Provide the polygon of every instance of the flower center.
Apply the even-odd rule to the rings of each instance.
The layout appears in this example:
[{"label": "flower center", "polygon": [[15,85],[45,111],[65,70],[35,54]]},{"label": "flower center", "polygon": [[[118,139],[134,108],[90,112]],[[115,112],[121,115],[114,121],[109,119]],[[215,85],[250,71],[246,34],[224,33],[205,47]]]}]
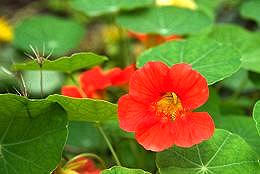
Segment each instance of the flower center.
[{"label": "flower center", "polygon": [[184,110],[183,109],[183,108],[180,100],[176,94],[172,92],[167,92],[167,93],[163,95],[161,99],[155,104],[156,113],[164,119],[168,119],[175,120],[178,113]]}]

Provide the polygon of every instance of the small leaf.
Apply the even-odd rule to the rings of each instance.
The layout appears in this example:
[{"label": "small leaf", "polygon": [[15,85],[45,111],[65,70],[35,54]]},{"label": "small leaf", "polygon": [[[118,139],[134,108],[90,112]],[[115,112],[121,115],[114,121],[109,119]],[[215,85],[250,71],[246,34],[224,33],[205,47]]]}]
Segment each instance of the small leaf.
[{"label": "small leaf", "polygon": [[258,133],[255,127],[255,124],[252,118],[253,117],[243,116],[233,116],[227,115],[229,116],[222,116],[215,119],[215,126],[218,128],[225,129],[233,133],[237,134],[243,138],[260,156],[260,143]]},{"label": "small leaf", "polygon": [[123,27],[136,32],[145,33],[154,33],[163,35],[184,34],[191,34],[199,32],[206,28],[211,26],[212,22],[211,18],[199,11],[197,11],[186,9],[169,6],[165,6],[163,7],[155,7],[145,10],[126,13],[119,15],[117,19],[117,23]]},{"label": "small leaf", "polygon": [[58,103],[67,111],[68,117],[70,121],[81,121],[98,122],[102,122],[115,119],[117,118],[117,105],[103,100],[99,100],[86,98],[73,98],[65,96],[59,95],[50,95],[47,99],[51,101],[54,101]]},{"label": "small leaf", "polygon": [[102,174],[151,174],[148,172],[146,172],[140,169],[131,169],[123,167],[115,166],[109,169],[105,169],[107,170],[102,171]]},{"label": "small leaf", "polygon": [[255,120],[257,131],[258,129],[258,133],[260,136],[260,100],[258,100],[255,105],[254,107],[253,114],[254,122]]},{"label": "small leaf", "polygon": [[248,174],[257,173],[260,168],[257,155],[251,148],[242,138],[237,135],[224,130],[215,130],[214,136],[209,140],[198,145],[196,145],[190,148],[185,148],[173,147],[163,152],[157,153],[157,165],[159,169],[159,173],[164,174],[202,174],[206,173],[227,174],[239,173]]},{"label": "small leaf", "polygon": [[[79,53],[73,54],[69,57],[62,57],[52,61],[50,60],[45,60],[43,65],[42,68],[44,70],[49,70],[65,72],[71,72],[79,70],[83,68],[90,68],[94,66],[103,63],[106,59],[107,61],[107,57],[94,54],[95,53]],[[14,70],[40,70],[40,68],[36,61],[30,61],[30,62],[19,64],[14,64],[13,67]]]},{"label": "small leaf", "polygon": [[84,13],[88,16],[98,16],[106,14],[113,13],[117,12],[121,10],[130,10],[138,8],[143,7],[149,6],[153,4],[153,0],[130,0],[132,1],[126,0],[70,0],[70,5],[76,10],[80,11]]},{"label": "small leaf", "polygon": [[17,24],[15,28],[15,34],[14,45],[18,48],[28,52],[32,52],[29,46],[31,45],[33,48],[38,50],[41,52],[45,52],[45,55],[51,53],[55,56],[63,55],[72,49],[78,46],[85,33],[85,29],[80,25],[74,21],[60,18],[53,16],[32,16],[34,17],[27,18]]},{"label": "small leaf", "polygon": [[61,155],[67,136],[67,121],[66,112],[56,103],[45,100],[30,100],[23,97],[11,94],[2,94],[0,97],[0,151],[0,174],[27,174],[31,173],[44,174],[51,173],[57,166],[61,159]]},{"label": "small leaf", "polygon": [[260,23],[260,1],[258,0],[248,0],[250,1],[245,1],[242,5],[240,11],[241,15],[246,18],[252,19],[259,23]]},{"label": "small leaf", "polygon": [[143,66],[146,62],[151,61],[161,61],[165,63],[170,66],[177,63],[189,63],[195,69],[201,73],[207,80],[210,85],[225,78],[233,74],[239,69],[240,65],[240,53],[231,46],[216,42],[216,41],[205,38],[199,37],[194,38],[183,41],[177,41],[168,42],[159,46],[150,49],[146,51],[138,57],[137,64],[138,68],[139,67]]}]

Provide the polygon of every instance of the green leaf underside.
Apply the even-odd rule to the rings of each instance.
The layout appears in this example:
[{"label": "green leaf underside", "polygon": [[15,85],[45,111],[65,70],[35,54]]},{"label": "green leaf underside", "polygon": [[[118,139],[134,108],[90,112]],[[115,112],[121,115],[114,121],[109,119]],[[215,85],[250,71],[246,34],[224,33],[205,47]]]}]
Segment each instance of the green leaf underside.
[{"label": "green leaf underside", "polygon": [[117,17],[117,23],[123,27],[136,32],[145,33],[154,33],[163,35],[186,34],[191,34],[199,32],[211,26],[212,22],[211,18],[199,11],[195,11],[191,10],[169,6],[167,7],[154,7],[146,10],[133,12],[129,13],[123,13]]},{"label": "green leaf underside", "polygon": [[74,9],[82,12],[88,16],[99,16],[104,14],[113,13],[117,12],[121,10],[130,10],[138,8],[143,7],[149,6],[153,4],[153,0],[130,0],[132,1],[126,0],[69,0],[70,4]]},{"label": "green leaf underside", "polygon": [[245,141],[240,137],[225,130],[217,129],[211,139],[200,144],[194,146],[190,148],[184,148],[174,147],[162,152],[157,153],[157,165],[159,169],[159,173],[164,174],[207,174],[231,174],[238,173],[249,174],[258,173],[260,168],[259,162],[257,159],[257,155]]},{"label": "green leaf underside", "polygon": [[[51,70],[65,72],[71,72],[79,70],[85,68],[90,68],[94,66],[102,63],[107,60],[109,60],[104,56],[100,56],[93,53],[76,53],[69,57],[62,57],[52,61],[50,60],[45,60],[43,65],[42,68],[44,70]],[[40,68],[36,61],[30,61],[30,62],[19,64],[14,64],[13,67],[14,70],[40,70]]]},{"label": "green leaf underside", "polygon": [[241,15],[246,18],[252,19],[258,22],[259,24],[260,22],[260,1],[258,0],[252,0],[248,1],[245,1],[242,5],[240,11]]},{"label": "green leaf underside", "polygon": [[258,131],[259,136],[260,134],[260,100],[258,100],[255,105],[254,107],[253,114],[253,118],[256,124],[256,127]]},{"label": "green leaf underside", "polygon": [[49,174],[56,166],[60,162],[62,150],[66,140],[67,134],[67,121],[66,112],[56,103],[45,100],[30,100],[23,97],[11,94],[1,94],[0,99],[0,174],[27,174],[31,173],[44,174]]},{"label": "green leaf underside", "polygon": [[63,55],[72,49],[78,46],[85,33],[85,29],[77,23],[71,20],[67,20],[60,18],[52,16],[34,16],[24,20],[17,24],[15,28],[15,32],[14,45],[18,48],[24,51],[32,53],[30,45],[36,50],[36,49],[40,52],[45,52],[45,55],[52,53],[52,55],[57,56]]},{"label": "green leaf underside", "polygon": [[193,66],[192,68],[200,72],[207,80],[210,85],[225,78],[230,76],[238,70],[240,66],[240,53],[231,46],[216,42],[216,41],[201,37],[196,37],[185,41],[177,41],[168,42],[159,46],[150,49],[146,51],[138,57],[137,62],[137,66],[140,67],[146,63],[150,61],[161,61],[165,63],[170,66],[179,63],[187,63]]},{"label": "green leaf underside", "polygon": [[255,127],[255,123],[252,117],[241,116],[237,116],[227,115],[229,116],[225,116],[217,117],[217,119],[215,119],[215,126],[218,128],[224,129],[236,134],[237,134],[243,138],[258,154],[259,156],[260,154],[260,145],[259,136],[257,131]]},{"label": "green leaf underside", "polygon": [[50,95],[47,99],[51,101],[54,101],[58,103],[67,111],[68,117],[70,121],[81,121],[98,122],[102,122],[110,120],[113,120],[117,118],[117,105],[103,100],[98,100],[86,98],[73,98],[65,96],[59,95]]},{"label": "green leaf underside", "polygon": [[235,25],[229,24],[219,24],[214,27],[212,31],[209,35],[209,37],[218,41],[219,42],[232,45],[236,48],[241,52],[241,62],[242,62],[241,66],[246,69],[251,71],[260,72],[260,51],[259,47],[260,43],[260,34],[259,32],[253,33],[251,33],[241,27]]},{"label": "green leaf underside", "polygon": [[105,169],[107,170],[102,171],[102,174],[151,174],[148,172],[144,171],[140,169],[131,169],[123,167],[115,166],[109,169]]}]

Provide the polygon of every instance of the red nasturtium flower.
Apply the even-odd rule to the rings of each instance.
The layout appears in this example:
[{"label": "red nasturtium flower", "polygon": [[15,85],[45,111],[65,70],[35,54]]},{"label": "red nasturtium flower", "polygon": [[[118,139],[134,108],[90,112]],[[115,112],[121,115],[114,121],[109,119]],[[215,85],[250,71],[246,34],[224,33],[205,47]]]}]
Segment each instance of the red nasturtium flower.
[{"label": "red nasturtium flower", "polygon": [[214,123],[208,112],[192,112],[192,110],[196,109],[207,101],[209,93],[207,83],[204,77],[198,72],[192,69],[190,65],[182,63],[174,65],[170,68],[161,62],[149,62],[141,68],[135,71],[135,72],[130,79],[129,86],[129,93],[120,98],[118,104],[118,110],[120,127],[124,130],[130,132],[135,132],[135,136],[137,140],[145,149],[155,151],[161,151],[174,145],[174,144],[181,147],[190,147],[210,138],[213,134],[214,130]]},{"label": "red nasturtium flower", "polygon": [[60,174],[100,174],[101,172],[102,171],[98,168],[97,168],[95,164],[91,159],[83,157],[81,157],[77,159],[69,162],[65,165],[65,168],[61,171],[63,172],[58,173],[58,174],[62,173]]},{"label": "red nasturtium flower", "polygon": [[128,83],[131,76],[135,70],[135,65],[130,65],[123,69],[123,70],[119,68],[114,68],[108,71],[104,71],[99,67],[95,67],[82,73],[80,76],[80,88],[76,86],[71,85],[67,86],[63,86],[61,91],[62,95],[79,98],[87,97],[90,98],[96,98],[103,99],[104,97],[104,89],[110,86],[120,86],[125,85]]},{"label": "red nasturtium flower", "polygon": [[131,31],[128,32],[129,37],[135,38],[136,39],[142,42],[146,47],[150,47],[155,46],[159,44],[163,43],[167,41],[178,40],[182,39],[182,37],[177,35],[165,36],[164,36],[157,34],[144,34]]}]

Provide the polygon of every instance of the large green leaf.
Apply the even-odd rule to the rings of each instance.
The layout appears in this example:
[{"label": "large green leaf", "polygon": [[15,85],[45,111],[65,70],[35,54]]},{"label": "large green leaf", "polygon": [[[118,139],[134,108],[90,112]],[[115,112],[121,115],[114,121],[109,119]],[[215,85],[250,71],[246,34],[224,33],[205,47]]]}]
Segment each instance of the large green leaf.
[{"label": "large green leaf", "polygon": [[52,16],[35,16],[26,19],[18,23],[15,28],[15,33],[14,45],[20,49],[28,52],[32,52],[30,45],[36,50],[37,49],[41,52],[45,51],[45,54],[52,52],[53,55],[57,56],[62,55],[74,48],[77,47],[84,35],[85,31],[83,27],[73,21],[60,18]]},{"label": "large green leaf", "polygon": [[159,169],[159,173],[164,174],[202,174],[209,173],[224,174],[232,174],[239,173],[248,174],[259,173],[260,167],[257,155],[245,141],[240,137],[227,131],[223,130],[216,130],[213,137],[209,140],[198,145],[196,145],[191,148],[184,148],[174,147],[159,153],[157,153],[157,165]]},{"label": "large green leaf", "polygon": [[137,8],[144,7],[152,5],[154,0],[130,0],[132,1],[126,0],[71,0],[69,1],[72,7],[73,8],[84,13],[88,16],[97,16],[105,14],[119,12],[117,11],[124,10],[129,10]]},{"label": "large green leaf", "polygon": [[260,134],[260,100],[258,100],[255,105],[254,108],[253,113],[253,117],[255,121],[257,130],[258,130],[259,136]]},{"label": "large green leaf", "polygon": [[258,0],[248,0],[250,1],[245,1],[242,5],[240,11],[241,15],[246,18],[252,19],[259,23],[260,23],[260,1]]},{"label": "large green leaf", "polygon": [[2,94],[0,97],[0,151],[0,174],[27,174],[31,173],[44,174],[49,174],[61,160],[61,155],[67,136],[67,121],[66,112],[56,103],[45,100],[30,100],[20,96],[9,94]]},{"label": "large green leaf", "polygon": [[199,11],[195,11],[187,9],[180,8],[169,6],[163,7],[155,7],[145,10],[126,13],[119,15],[117,19],[117,23],[127,29],[142,33],[154,33],[163,35],[182,34],[190,34],[199,32],[208,27],[211,26],[212,22],[211,18]]},{"label": "large green leaf", "polygon": [[137,63],[137,67],[143,66],[146,62],[151,61],[161,61],[165,63],[170,66],[174,64],[183,62],[191,64],[193,68],[199,71],[207,80],[210,85],[225,78],[231,75],[239,69],[240,65],[240,54],[231,46],[227,45],[202,37],[196,37],[185,41],[177,41],[168,42],[159,46],[149,49],[139,56]]},{"label": "large green leaf", "polygon": [[216,119],[215,120],[215,126],[218,128],[224,129],[236,134],[237,134],[243,138],[260,156],[260,145],[259,136],[257,131],[255,127],[255,124],[252,118],[253,117],[241,116],[232,116],[228,115],[230,116],[225,116],[219,117]]},{"label": "large green leaf", "polygon": [[255,33],[253,34],[246,30],[238,26],[229,24],[219,24],[214,27],[212,31],[209,35],[209,37],[218,41],[219,42],[232,45],[240,51],[242,56],[241,60],[242,64],[241,66],[246,69],[249,70],[253,71],[260,72],[260,45],[260,33]]},{"label": "large green leaf", "polygon": [[48,100],[58,102],[67,112],[69,120],[74,121],[81,121],[98,122],[102,122],[115,119],[117,118],[117,105],[103,100],[99,100],[86,98],[73,98],[65,96],[59,95],[52,95],[47,98]]},{"label": "large green leaf", "polygon": [[[107,57],[94,54],[95,53],[78,53],[74,54],[69,57],[62,57],[52,61],[50,60],[45,60],[43,65],[42,68],[44,70],[51,70],[55,71],[68,72],[68,73],[85,68],[89,68],[93,66],[97,65],[107,60]],[[14,70],[39,70],[40,68],[36,61],[30,61],[30,62],[19,64],[14,64],[13,67]]]},{"label": "large green leaf", "polygon": [[105,169],[107,170],[102,171],[102,174],[151,174],[148,172],[146,172],[140,169],[131,169],[123,167],[115,166],[109,169]]}]

